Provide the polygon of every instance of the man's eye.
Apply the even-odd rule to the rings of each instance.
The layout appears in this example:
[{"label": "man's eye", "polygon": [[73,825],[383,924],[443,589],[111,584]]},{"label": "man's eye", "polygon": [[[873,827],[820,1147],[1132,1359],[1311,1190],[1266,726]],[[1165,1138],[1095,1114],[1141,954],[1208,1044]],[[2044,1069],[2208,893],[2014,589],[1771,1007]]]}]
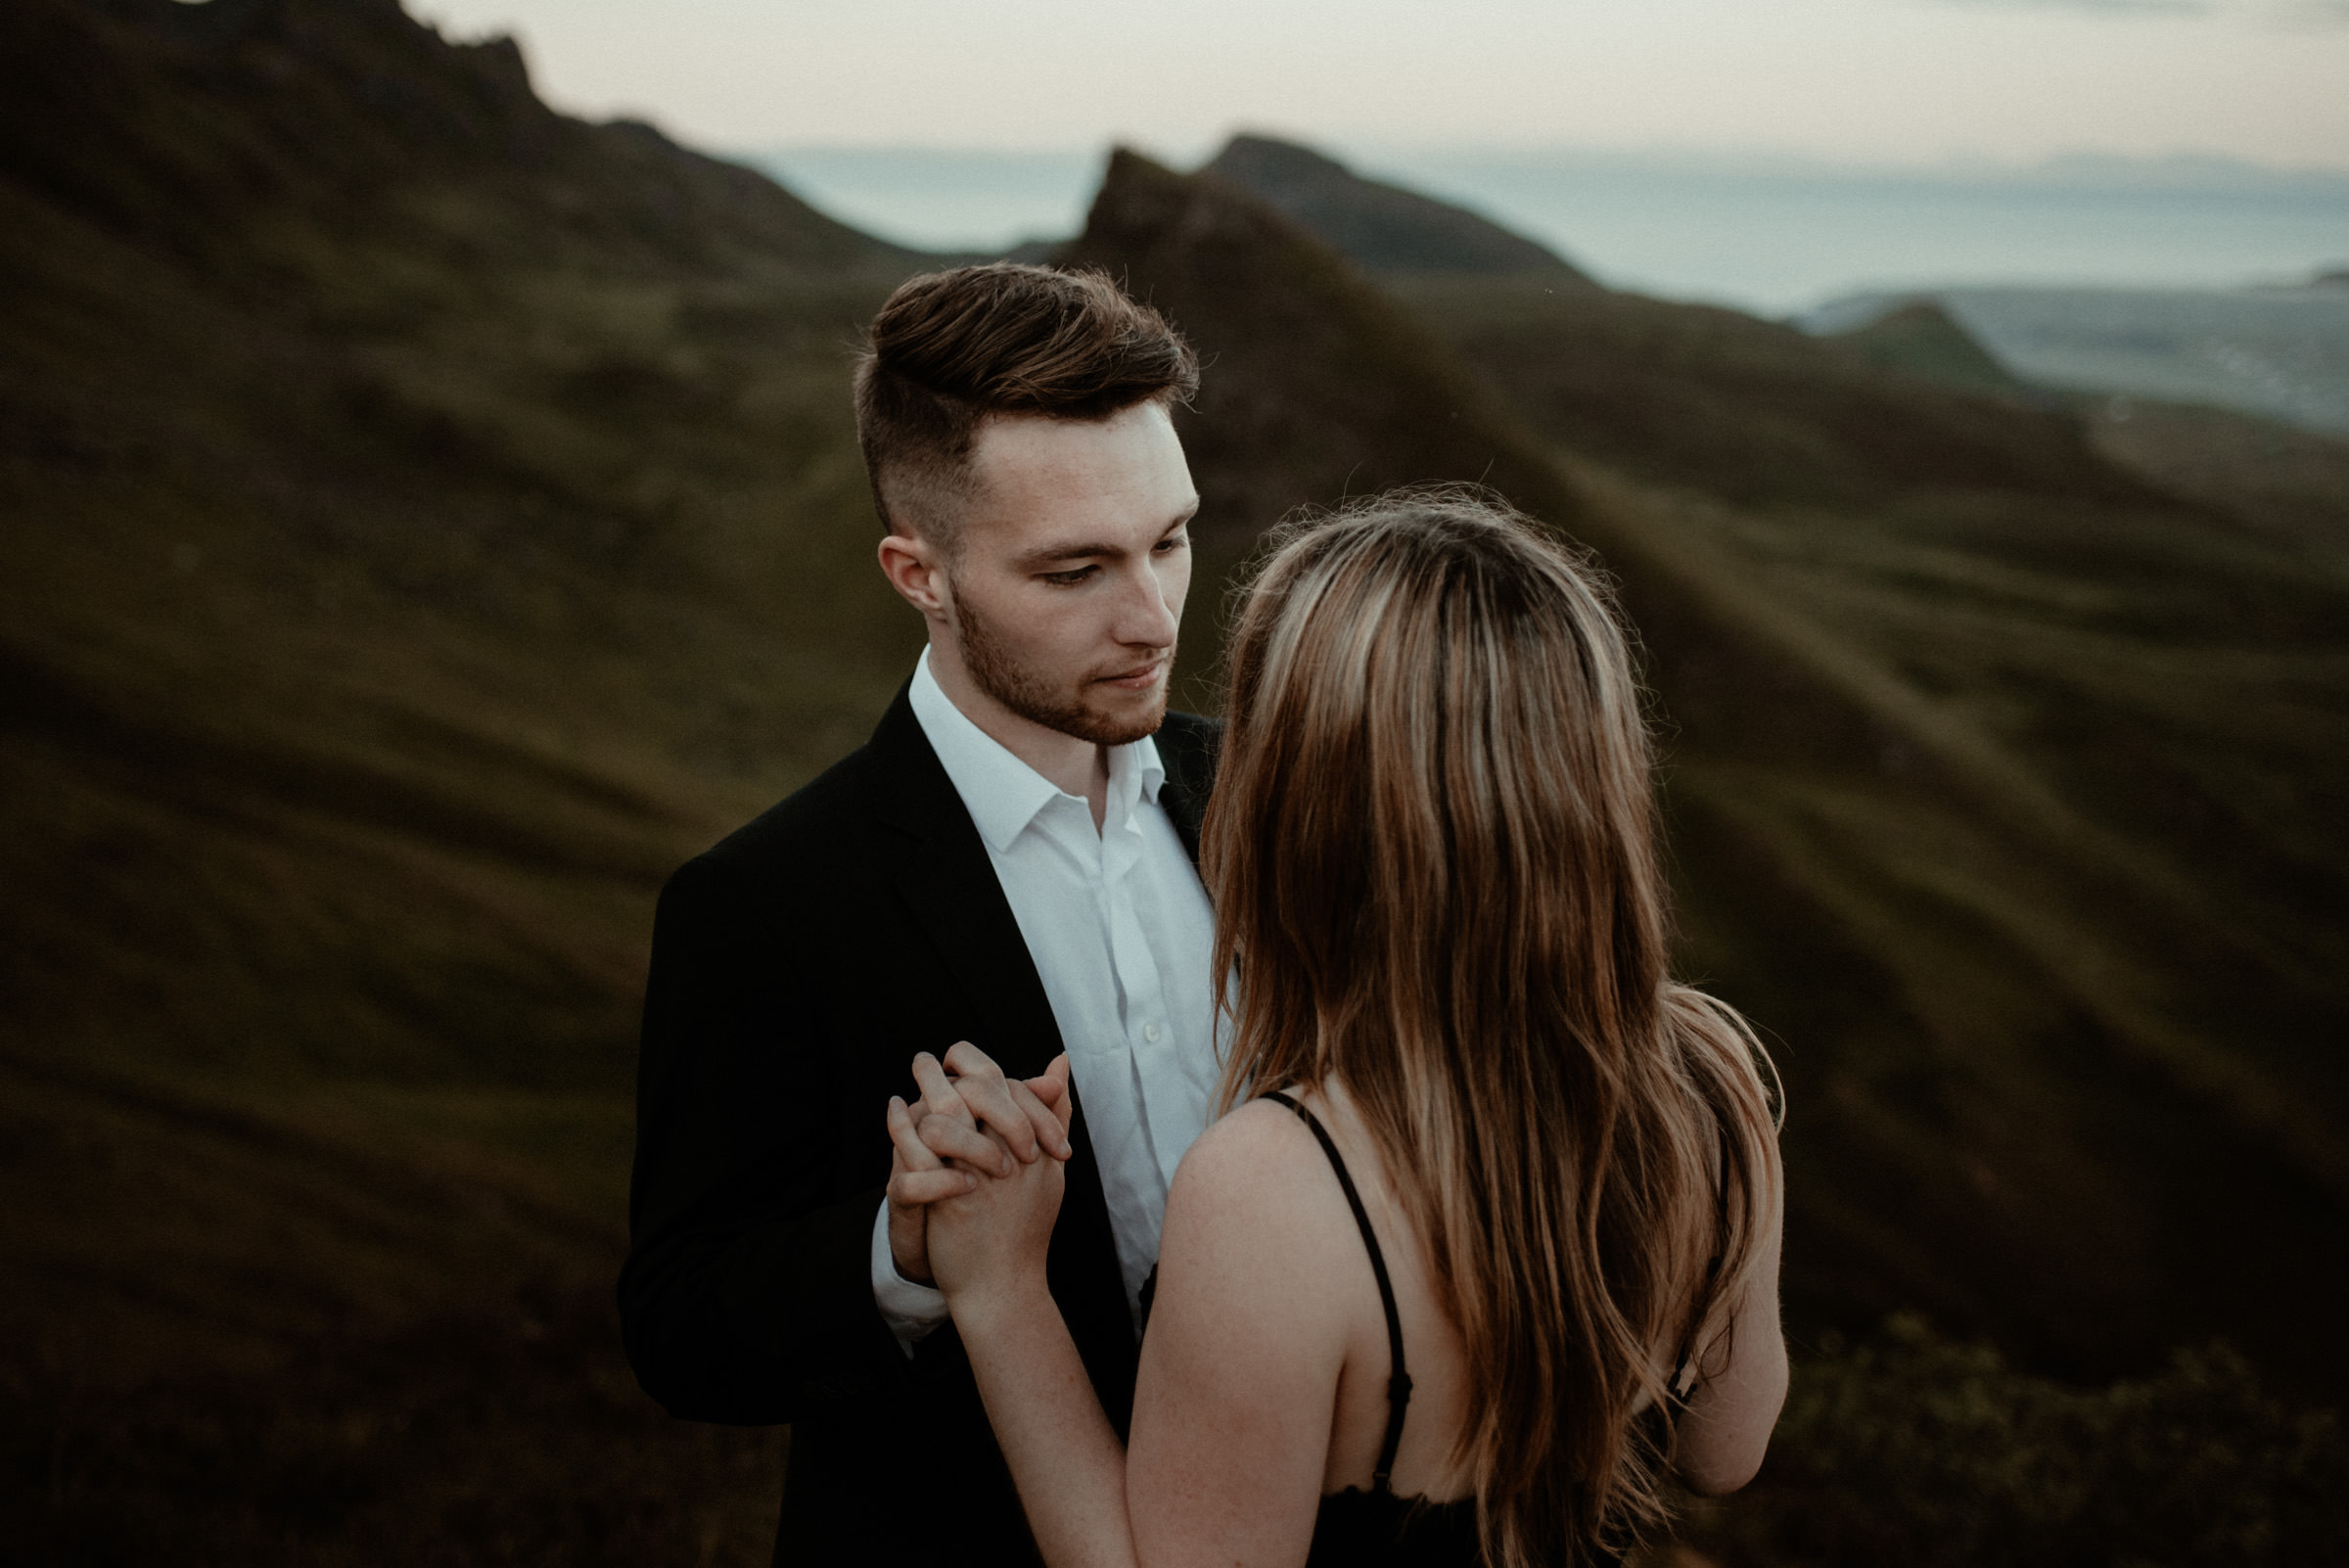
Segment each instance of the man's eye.
[{"label": "man's eye", "polygon": [[1155,547],[1156,553],[1167,554],[1186,547],[1189,542],[1186,535],[1175,535],[1161,540]]},{"label": "man's eye", "polygon": [[1083,581],[1098,571],[1097,567],[1088,566],[1064,572],[1042,574],[1043,580],[1054,585],[1065,586],[1074,586]]}]

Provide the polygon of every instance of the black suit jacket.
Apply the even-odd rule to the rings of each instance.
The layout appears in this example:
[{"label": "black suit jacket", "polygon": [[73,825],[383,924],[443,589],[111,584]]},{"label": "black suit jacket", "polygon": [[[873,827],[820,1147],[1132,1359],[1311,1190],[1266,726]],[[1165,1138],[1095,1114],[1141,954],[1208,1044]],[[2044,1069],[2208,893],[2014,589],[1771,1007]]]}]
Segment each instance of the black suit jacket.
[{"label": "black suit jacket", "polygon": [[[625,1348],[643,1389],[677,1417],[740,1424],[791,1423],[793,1432],[775,1561],[786,1564],[934,1563],[943,1545],[971,1564],[1034,1563],[1034,1546],[951,1324],[937,1330],[908,1360],[879,1314],[871,1293],[870,1241],[891,1160],[883,1117],[892,1092],[913,1097],[910,1058],[968,1038],[1015,1076],[1037,1075],[1063,1047],[1049,1003],[980,836],[900,690],[866,747],[676,872],[659,899],[641,1045],[630,1252],[618,1288]],[[1130,1408],[1137,1350],[1099,1176],[1080,1106],[1047,1277],[1105,1408],[1122,1432]],[[1211,720],[1172,713],[1156,738],[1167,775],[1159,798],[1194,859],[1220,729]]]}]

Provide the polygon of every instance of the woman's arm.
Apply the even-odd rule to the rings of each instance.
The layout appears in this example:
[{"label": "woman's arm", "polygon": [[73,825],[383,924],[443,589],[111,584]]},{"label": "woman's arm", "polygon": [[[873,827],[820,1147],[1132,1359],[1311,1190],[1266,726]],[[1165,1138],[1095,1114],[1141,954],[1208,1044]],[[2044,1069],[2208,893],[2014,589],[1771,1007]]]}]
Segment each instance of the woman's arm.
[{"label": "woman's arm", "polygon": [[1755,1264],[1729,1315],[1727,1333],[1717,1336],[1700,1360],[1698,1382],[1676,1425],[1672,1463],[1689,1489],[1703,1496],[1722,1496],[1745,1486],[1759,1470],[1788,1388],[1788,1364],[1779,1315],[1779,1277],[1783,1213],[1782,1181],[1774,1159],[1766,1167]]},{"label": "woman's arm", "polygon": [[1135,1568],[1137,1560],[1127,1502],[1127,1453],[1107,1419],[1040,1268],[1032,1281],[1010,1282],[1002,1288],[946,1292],[992,1428],[1016,1483],[1036,1543],[1048,1568]]},{"label": "woman's arm", "polygon": [[1042,1160],[930,1209],[930,1253],[1038,1545],[1049,1568],[1222,1568],[1230,1563],[1302,1564],[1311,1545],[1348,1334],[1346,1286],[1367,1271],[1352,1222],[1318,1151],[1292,1116],[1266,1106],[1237,1111],[1201,1137],[1181,1164],[1168,1203],[1160,1279],[1137,1390],[1131,1465],[1104,1414],[1043,1277],[1043,1258],[1059,1197],[1059,1164]]},{"label": "woman's arm", "polygon": [[1386,1355],[1383,1321],[1359,1311],[1372,1290],[1370,1268],[1346,1199],[1317,1144],[1294,1113],[1261,1100],[1238,1108],[1204,1133],[1181,1162],[1168,1201],[1157,1296],[1141,1358],[1127,1492],[1141,1561],[1148,1568],[1189,1568],[1303,1564],[1309,1552],[1328,1466],[1337,1400],[1351,1352],[1358,1353],[1383,1382]]},{"label": "woman's arm", "polygon": [[[995,1162],[998,1152],[952,1117],[931,1114],[916,1127],[902,1102],[892,1102],[890,1129],[908,1195],[939,1178],[921,1168],[942,1150],[956,1150],[958,1164],[976,1162],[1009,1174],[979,1176],[967,1195],[915,1199],[928,1203],[928,1258],[948,1304],[994,1432],[1020,1493],[1032,1532],[1048,1568],[1134,1568],[1135,1556],[1125,1504],[1126,1453],[1105,1416],[1046,1280],[1045,1260],[1063,1190],[1060,1161]],[[1065,1118],[1069,1100],[1063,1095],[1053,1110]]]}]

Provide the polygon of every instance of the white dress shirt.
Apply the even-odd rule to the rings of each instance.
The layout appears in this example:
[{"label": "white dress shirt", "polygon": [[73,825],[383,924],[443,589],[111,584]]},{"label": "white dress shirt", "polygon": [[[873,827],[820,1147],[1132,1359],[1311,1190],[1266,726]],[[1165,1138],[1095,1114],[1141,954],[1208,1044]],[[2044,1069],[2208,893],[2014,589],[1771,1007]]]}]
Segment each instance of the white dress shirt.
[{"label": "white dress shirt", "polygon": [[[1168,1188],[1181,1157],[1206,1125],[1220,1064],[1212,986],[1213,914],[1201,881],[1157,797],[1166,773],[1151,738],[1109,749],[1106,810],[1097,831],[1086,799],[1065,793],[982,730],[952,703],[934,678],[925,649],[909,689],[911,709],[976,824],[1046,992],[1066,1049],[1101,1177],[1128,1302],[1137,1314],[1140,1289],[1156,1263]],[[872,1269],[876,1303],[905,1351],[948,1316],[943,1294],[899,1276],[888,1242],[886,1199],[874,1222]]]}]

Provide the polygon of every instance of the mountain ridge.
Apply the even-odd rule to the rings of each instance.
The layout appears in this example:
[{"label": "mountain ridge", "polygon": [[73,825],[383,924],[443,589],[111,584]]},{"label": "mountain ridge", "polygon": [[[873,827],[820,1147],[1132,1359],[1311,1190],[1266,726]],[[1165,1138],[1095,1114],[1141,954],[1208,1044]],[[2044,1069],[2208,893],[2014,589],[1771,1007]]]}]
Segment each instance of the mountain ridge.
[{"label": "mountain ridge", "polygon": [[1549,249],[1461,206],[1437,201],[1406,188],[1359,176],[1338,161],[1300,144],[1258,134],[1238,133],[1199,171],[1243,185],[1332,249],[1374,273],[1533,275],[1554,286],[1591,284],[1587,274]]}]

